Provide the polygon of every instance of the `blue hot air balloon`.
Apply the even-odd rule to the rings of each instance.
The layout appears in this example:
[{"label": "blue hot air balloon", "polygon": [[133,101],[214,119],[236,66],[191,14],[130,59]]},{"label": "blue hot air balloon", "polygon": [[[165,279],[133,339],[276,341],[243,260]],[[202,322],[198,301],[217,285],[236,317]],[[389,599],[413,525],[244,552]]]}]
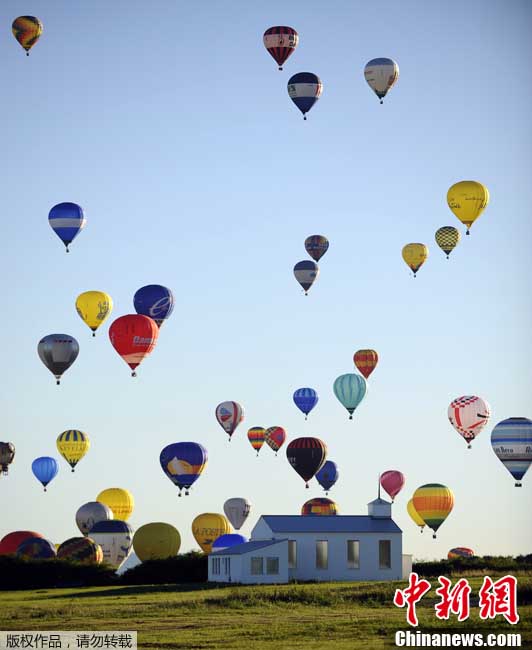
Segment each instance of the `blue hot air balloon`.
[{"label": "blue hot air balloon", "polygon": [[172,312],[174,307],[174,296],[170,289],[160,285],[148,285],[139,289],[134,296],[134,307],[137,313],[151,318],[156,322],[159,327],[168,319]]},{"label": "blue hot air balloon", "polygon": [[212,551],[220,551],[231,547],[236,545],[246,543],[248,539],[241,534],[231,533],[219,536],[212,544]]},{"label": "blue hot air balloon", "polygon": [[59,467],[58,463],[54,457],[37,457],[32,463],[32,471],[36,478],[41,482],[44,487],[44,491],[46,491],[46,487],[58,473]]},{"label": "blue hot air balloon", "polygon": [[307,119],[306,114],[321,96],[323,88],[323,84],[317,75],[307,72],[302,72],[294,75],[288,80],[288,93],[291,99],[302,113],[305,121]]},{"label": "blue hot air balloon", "polygon": [[296,390],[293,395],[293,400],[295,404],[305,415],[305,419],[306,419],[311,410],[315,407],[318,402],[318,395],[316,391],[312,388],[304,387]]},{"label": "blue hot air balloon", "polygon": [[48,219],[50,225],[59,238],[62,240],[66,247],[66,252],[69,252],[69,245],[86,225],[86,220],[84,216],[83,209],[79,205],[69,202],[64,202],[56,205],[50,210]]},{"label": "blue hot air balloon", "polygon": [[522,487],[521,481],[532,462],[532,421],[524,417],[512,417],[499,422],[494,428],[491,435],[491,443],[493,451],[509,472],[516,481],[515,486]]},{"label": "blue hot air balloon", "polygon": [[181,496],[181,490],[185,488],[185,495],[189,494],[188,490],[194,482],[198,479],[207,463],[207,450],[200,444],[193,442],[181,442],[170,444],[163,449],[160,454],[160,463],[163,470],[166,475],[179,489],[179,496]]},{"label": "blue hot air balloon", "polygon": [[335,380],[333,388],[335,395],[340,402],[347,410],[349,414],[349,419],[353,419],[352,415],[354,411],[363,399],[367,391],[367,383],[365,378],[361,375],[353,373],[349,373],[340,376]]},{"label": "blue hot air balloon", "polygon": [[330,460],[327,460],[320,470],[316,474],[316,478],[318,482],[328,494],[328,492],[336,482],[339,478],[339,474],[338,469],[336,463]]}]

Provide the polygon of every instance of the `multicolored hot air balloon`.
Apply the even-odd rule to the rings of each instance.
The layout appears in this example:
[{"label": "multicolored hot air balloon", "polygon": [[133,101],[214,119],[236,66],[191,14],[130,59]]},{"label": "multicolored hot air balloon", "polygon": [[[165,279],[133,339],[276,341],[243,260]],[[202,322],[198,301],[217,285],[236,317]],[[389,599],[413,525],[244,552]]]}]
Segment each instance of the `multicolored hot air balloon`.
[{"label": "multicolored hot air balloon", "polygon": [[367,384],[366,380],[363,376],[353,373],[348,373],[338,377],[335,381],[333,387],[335,395],[340,402],[347,410],[349,414],[349,419],[353,420],[353,413],[364,398],[367,392]]},{"label": "multicolored hot air balloon", "polygon": [[316,474],[316,479],[318,482],[326,492],[326,495],[333,486],[337,481],[339,476],[338,469],[336,463],[328,459],[321,468]]},{"label": "multicolored hot air balloon", "polygon": [[113,307],[113,302],[110,295],[101,291],[92,290],[80,294],[77,298],[75,304],[77,312],[80,317],[91,330],[94,338],[96,331],[99,327],[107,318],[111,312]]},{"label": "multicolored hot air balloon", "polygon": [[276,26],[268,28],[264,33],[263,38],[264,46],[277,63],[281,72],[282,67],[286,60],[291,56],[298,44],[299,40],[299,36],[295,29],[287,26]]},{"label": "multicolored hot air balloon", "polygon": [[245,498],[231,498],[226,501],[225,502],[223,507],[225,515],[233,527],[238,530],[243,526],[249,515],[251,510],[251,503]]},{"label": "multicolored hot air balloon", "polygon": [[8,469],[9,465],[13,462],[15,455],[15,447],[12,443],[8,442],[0,442],[0,477],[2,474],[7,475],[8,473]]},{"label": "multicolored hot air balloon", "polygon": [[455,429],[464,439],[468,444],[468,448],[471,449],[471,443],[487,424],[491,414],[490,406],[486,401],[479,397],[475,396],[460,396],[452,401],[448,408],[448,418],[451,424]]},{"label": "multicolored hot air balloon", "polygon": [[329,241],[325,236],[321,235],[313,235],[306,238],[304,243],[305,249],[310,256],[317,262],[321,259],[321,258],[327,251],[329,247]]},{"label": "multicolored hot air balloon", "polygon": [[416,525],[420,527],[420,532],[423,533],[423,530],[426,524],[415,508],[413,501],[413,499],[410,499],[407,504],[407,511],[409,515]]},{"label": "multicolored hot air balloon", "polygon": [[133,548],[138,558],[143,562],[151,560],[159,560],[174,557],[178,554],[181,544],[181,538],[177,529],[173,526],[167,523],[161,522],[153,522],[141,526],[135,533],[133,537]]},{"label": "multicolored hot air balloon", "polygon": [[217,420],[220,425],[228,435],[230,441],[233,434],[237,427],[244,418],[244,412],[242,407],[239,403],[232,401],[226,401],[221,403],[216,407],[215,414]]},{"label": "multicolored hot air balloon", "polygon": [[452,226],[445,226],[438,229],[435,234],[435,240],[438,245],[446,255],[448,260],[450,254],[458,244],[461,238],[459,230]]},{"label": "multicolored hot air balloon", "polygon": [[393,503],[395,498],[404,486],[405,478],[401,472],[396,470],[389,470],[384,472],[380,476],[380,484],[382,487],[391,498]]},{"label": "multicolored hot air balloon", "polygon": [[51,559],[56,557],[56,552],[55,545],[50,541],[39,536],[40,537],[30,537],[21,542],[16,551],[16,556],[36,560],[42,560]]},{"label": "multicolored hot air balloon", "polygon": [[397,63],[391,59],[387,58],[376,58],[369,61],[364,68],[364,76],[368,84],[380,100],[380,104],[383,104],[383,99],[391,88],[396,82],[399,76],[399,68]]},{"label": "multicolored hot air balloon", "polygon": [[159,285],[148,285],[138,289],[134,296],[134,307],[137,313],[152,318],[159,328],[170,316],[173,310],[175,300],[172,292],[169,288]]},{"label": "multicolored hot air balloon", "polygon": [[45,493],[47,490],[47,486],[55,477],[59,470],[59,466],[55,458],[45,456],[36,458],[32,463],[32,471],[37,480],[43,485]]},{"label": "multicolored hot air balloon", "polygon": [[303,289],[305,294],[308,295],[308,291],[316,280],[319,274],[319,267],[315,262],[308,260],[303,260],[296,264],[293,271],[296,279]]},{"label": "multicolored hot air balloon", "polygon": [[26,52],[26,55],[29,56],[29,50],[35,45],[43,31],[43,25],[39,18],[32,16],[19,16],[12,22],[12,29],[13,35]]},{"label": "multicolored hot air balloon", "polygon": [[258,457],[259,452],[263,445],[265,440],[264,436],[265,434],[265,429],[262,427],[253,427],[248,430],[247,436],[254,450],[256,450]]},{"label": "multicolored hot air balloon", "polygon": [[306,119],[306,114],[313,106],[322,94],[323,84],[317,75],[307,72],[302,72],[294,75],[288,80],[288,93],[293,102],[302,113],[305,121]]},{"label": "multicolored hot air balloon", "polygon": [[84,456],[90,448],[90,441],[88,437],[84,432],[77,430],[67,430],[59,435],[56,442],[58,451],[69,464],[74,472],[77,464]]},{"label": "multicolored hot air balloon", "polygon": [[338,508],[336,503],[330,499],[322,497],[314,498],[309,500],[304,503],[301,509],[301,516],[330,516],[339,514]]},{"label": "multicolored hot air balloon", "polygon": [[279,426],[273,426],[266,429],[265,434],[265,442],[276,454],[280,448],[284,443],[286,439],[286,432],[284,428]]},{"label": "multicolored hot air balloon", "polygon": [[77,236],[86,225],[87,221],[84,215],[83,209],[79,205],[69,202],[64,202],[56,205],[50,210],[48,218],[50,226],[65,245],[67,254],[69,251],[69,245]]},{"label": "multicolored hot air balloon", "polygon": [[234,546],[245,543],[248,541],[246,537],[240,534],[232,533],[224,534],[220,536],[213,542],[212,547],[212,551],[221,551]]},{"label": "multicolored hot air balloon", "polygon": [[319,400],[317,392],[313,389],[308,387],[304,387],[296,390],[293,395],[293,400],[298,409],[305,414],[305,419],[307,419],[309,412],[315,407]]},{"label": "multicolored hot air balloon", "polygon": [[420,243],[409,243],[402,248],[402,257],[405,262],[413,272],[415,278],[416,274],[428,257],[429,253],[428,247],[424,244]]},{"label": "multicolored hot air balloon", "polygon": [[465,547],[455,547],[448,552],[447,557],[450,560],[461,558],[469,558],[474,557],[475,553],[472,549]]},{"label": "multicolored hot air balloon", "polygon": [[134,499],[132,494],[126,489],[113,487],[106,489],[99,493],[95,500],[109,507],[113,514],[114,520],[126,521],[132,514],[134,507]]},{"label": "multicolored hot air balloon", "polygon": [[42,534],[32,531],[14,531],[7,534],[0,540],[0,555],[10,555],[16,553],[17,549],[24,540],[37,537],[42,538]]},{"label": "multicolored hot air balloon", "polygon": [[426,484],[418,488],[414,493],[412,500],[415,509],[424,522],[428,526],[433,530],[433,538],[436,538],[436,532],[446,519],[452,510],[454,505],[454,496],[451,490],[447,487],[441,484],[433,483],[435,484]]},{"label": "multicolored hot air balloon", "polygon": [[82,534],[86,536],[95,524],[104,521],[112,520],[114,517],[113,512],[109,506],[97,501],[84,503],[77,511],[75,517],[77,526]]},{"label": "multicolored hot air balloon", "polygon": [[211,553],[213,542],[222,535],[227,534],[231,532],[231,526],[225,516],[217,513],[203,513],[194,518],[192,525],[192,530],[194,538],[205,554]]},{"label": "multicolored hot air balloon", "polygon": [[101,547],[103,554],[103,561],[114,569],[118,569],[125,561],[131,552],[132,547],[133,529],[127,522],[115,519],[113,520],[97,522],[89,532],[89,537],[97,544]]},{"label": "multicolored hot air balloon", "polygon": [[326,444],[318,438],[310,437],[302,437],[296,439],[289,443],[286,452],[287,458],[290,464],[305,482],[305,487],[309,488],[308,482],[324,464],[326,460],[327,450]]},{"label": "multicolored hot air balloon", "polygon": [[353,359],[355,366],[363,376],[367,379],[376,367],[378,362],[378,355],[376,351],[371,349],[361,349],[354,353]]},{"label": "multicolored hot air balloon", "polygon": [[522,487],[521,481],[532,462],[532,420],[524,417],[512,417],[499,422],[494,428],[491,435],[491,443],[493,451],[516,481],[515,487]]},{"label": "multicolored hot air balloon", "polygon": [[111,325],[109,329],[109,335],[111,343],[117,352],[132,370],[132,377],[136,377],[135,370],[139,365],[153,350],[157,342],[159,329],[154,320],[144,315],[136,314],[131,314],[117,318]]},{"label": "multicolored hot air balloon", "polygon": [[75,361],[79,353],[79,344],[75,338],[67,334],[51,334],[42,338],[38,344],[38,355],[42,362],[53,375],[56,379],[56,384],[59,385],[62,376],[66,371]]},{"label": "multicolored hot air balloon", "polygon": [[466,235],[469,235],[471,226],[482,213],[489,201],[489,191],[482,183],[475,181],[461,181],[451,186],[447,194],[447,202],[450,209],[455,215],[467,228]]},{"label": "multicolored hot air balloon", "polygon": [[160,453],[160,463],[163,470],[166,475],[179,489],[179,496],[181,496],[181,491],[185,488],[185,495],[189,495],[189,490],[192,485],[199,477],[207,464],[208,458],[207,450],[201,445],[195,442],[178,442],[166,446]]},{"label": "multicolored hot air balloon", "polygon": [[103,551],[100,545],[95,542],[91,537],[74,537],[68,539],[58,546],[57,551],[57,558],[77,562],[83,564],[99,564],[103,562]]}]

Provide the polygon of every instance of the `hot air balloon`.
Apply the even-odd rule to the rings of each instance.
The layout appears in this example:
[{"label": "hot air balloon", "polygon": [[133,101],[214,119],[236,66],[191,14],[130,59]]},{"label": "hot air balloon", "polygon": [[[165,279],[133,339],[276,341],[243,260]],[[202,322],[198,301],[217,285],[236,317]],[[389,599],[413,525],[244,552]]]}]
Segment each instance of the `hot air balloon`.
[{"label": "hot air balloon", "polygon": [[471,448],[471,443],[473,440],[487,424],[490,417],[491,412],[489,404],[481,398],[476,396],[462,396],[453,400],[448,408],[448,419],[457,432],[463,437],[468,444],[468,448]]},{"label": "hot air balloon", "polygon": [[29,50],[35,45],[43,31],[43,25],[39,18],[32,16],[19,16],[12,22],[12,29],[13,35],[26,52],[26,55],[29,56]]},{"label": "hot air balloon", "polygon": [[55,377],[58,386],[64,373],[75,361],[79,353],[79,346],[77,340],[73,337],[67,334],[51,334],[42,338],[38,344],[38,354],[42,362]]},{"label": "hot air balloon", "polygon": [[215,414],[217,420],[220,425],[229,436],[229,442],[235,430],[239,424],[244,418],[244,412],[242,406],[236,402],[232,401],[226,401],[221,403],[216,407]]},{"label": "hot air balloon", "polygon": [[128,490],[114,487],[106,489],[99,493],[95,500],[109,507],[113,514],[114,520],[126,521],[132,513],[134,508],[134,502],[133,495]]},{"label": "hot air balloon", "polygon": [[251,509],[251,503],[245,498],[231,498],[226,501],[225,502],[223,507],[225,515],[233,527],[237,530],[241,528],[249,516]]},{"label": "hot air balloon", "polygon": [[59,466],[55,458],[49,457],[37,457],[32,463],[32,471],[34,475],[42,484],[45,492],[47,491],[46,487],[53,479],[58,474]]},{"label": "hot air balloon", "polygon": [[305,415],[305,419],[307,419],[309,412],[315,407],[319,400],[317,392],[313,389],[308,387],[304,387],[296,390],[293,395],[293,400],[295,404]]},{"label": "hot air balloon", "polygon": [[413,499],[410,499],[407,504],[407,511],[409,515],[416,525],[420,527],[420,532],[422,533],[425,526],[426,525],[423,519],[419,514],[415,508],[413,501]]},{"label": "hot air balloon", "polygon": [[16,551],[16,556],[36,560],[42,560],[54,558],[56,557],[56,552],[55,545],[50,541],[39,536],[40,537],[30,537],[21,542]]},{"label": "hot air balloon", "polygon": [[451,186],[447,194],[447,202],[450,209],[455,215],[467,228],[466,235],[469,235],[471,226],[482,213],[489,201],[489,191],[484,185],[476,181],[461,181]]},{"label": "hot air balloon", "polygon": [[77,312],[80,317],[92,331],[94,337],[97,329],[107,318],[111,312],[113,307],[113,302],[111,296],[105,292],[92,290],[82,293],[77,297],[75,305]]},{"label": "hot air balloon", "polygon": [[185,491],[185,495],[189,495],[189,490],[192,485],[199,477],[203,471],[207,463],[208,457],[207,450],[201,445],[195,442],[178,442],[166,446],[160,453],[160,463],[163,470],[166,475],[179,489],[179,497],[183,488]]},{"label": "hot air balloon", "polygon": [[69,202],[64,202],[53,206],[48,215],[49,224],[56,234],[63,242],[66,248],[66,252],[69,252],[69,245],[86,225],[86,221],[83,210],[79,205]]},{"label": "hot air balloon", "polygon": [[524,417],[512,417],[499,422],[494,428],[491,435],[491,443],[493,451],[516,481],[515,487],[522,487],[521,481],[532,462],[532,420]]},{"label": "hot air balloon", "polygon": [[298,33],[293,28],[285,26],[274,26],[265,31],[263,37],[264,46],[277,63],[281,72],[282,67],[286,60],[291,56],[298,44],[299,40]]},{"label": "hot air balloon", "polygon": [[311,499],[304,503],[301,509],[301,516],[323,516],[338,515],[338,508],[336,503],[330,499],[321,497]]},{"label": "hot air balloon", "polygon": [[470,558],[475,556],[474,552],[472,549],[465,547],[457,547],[452,549],[448,552],[447,557],[450,560],[461,558]]},{"label": "hot air balloon", "polygon": [[159,329],[154,320],[144,315],[135,314],[131,314],[117,318],[111,325],[109,329],[109,335],[111,343],[115,349],[132,370],[132,377],[136,377],[135,369],[153,350],[157,342]]},{"label": "hot air balloon", "polygon": [[353,357],[354,364],[361,374],[362,374],[367,380],[377,365],[378,361],[378,355],[376,351],[371,349],[363,349],[356,351]]},{"label": "hot air balloon", "polygon": [[96,523],[97,523],[114,519],[113,512],[109,506],[97,501],[84,503],[77,511],[75,517],[76,523],[81,533],[86,536]]},{"label": "hot air balloon", "polygon": [[445,226],[438,229],[435,234],[435,240],[438,245],[446,255],[448,260],[450,254],[458,244],[461,238],[459,230],[452,226]]},{"label": "hot air balloon", "polygon": [[248,542],[247,538],[240,534],[231,533],[222,535],[215,540],[212,545],[212,551],[221,551],[234,546]]},{"label": "hot air balloon", "polygon": [[90,448],[90,443],[88,435],[78,430],[67,430],[59,435],[56,442],[58,450],[71,467],[73,473],[76,465],[84,456]]},{"label": "hot air balloon", "polygon": [[427,246],[421,243],[409,243],[402,248],[402,256],[405,262],[413,272],[414,277],[416,277],[416,273],[426,260],[429,254],[429,251]]},{"label": "hot air balloon", "polygon": [[10,555],[16,553],[17,549],[24,540],[31,538],[42,538],[42,535],[33,531],[14,531],[7,534],[0,540],[0,555]]},{"label": "hot air balloon", "polygon": [[89,532],[89,536],[94,542],[100,546],[103,552],[103,561],[114,569],[118,569],[124,562],[130,554],[132,546],[133,530],[127,522],[115,519],[96,523]]},{"label": "hot air balloon", "polygon": [[451,490],[447,487],[441,484],[433,483],[435,484],[426,484],[420,487],[414,492],[413,499],[413,504],[415,509],[426,525],[430,527],[433,531],[433,538],[436,538],[436,532],[446,519],[452,510],[454,505],[454,496]]},{"label": "hot air balloon", "polygon": [[405,477],[400,471],[394,470],[389,470],[384,472],[380,476],[380,484],[382,487],[391,498],[393,503],[398,493],[400,492],[404,485],[405,481]]},{"label": "hot air balloon", "polygon": [[304,260],[297,263],[294,267],[294,276],[303,289],[306,295],[308,295],[308,291],[316,280],[319,274],[319,267],[315,262],[308,260]]},{"label": "hot air balloon", "polygon": [[212,550],[212,545],[215,540],[222,535],[227,534],[231,532],[231,526],[225,516],[217,513],[204,513],[196,516],[192,523],[192,531],[196,541],[205,554],[209,554]]},{"label": "hot air balloon", "polygon": [[0,475],[7,475],[9,465],[13,462],[15,455],[15,448],[13,444],[9,442],[0,442]]},{"label": "hot air balloon", "polygon": [[317,75],[307,72],[302,72],[294,75],[288,80],[288,93],[293,102],[302,113],[305,121],[306,119],[306,114],[313,106],[322,94],[323,84]]},{"label": "hot air balloon", "polygon": [[133,537],[133,548],[139,559],[143,562],[150,560],[159,560],[174,557],[178,554],[181,543],[181,538],[177,529],[173,526],[167,523],[161,522],[153,522],[141,526],[135,533]]},{"label": "hot air balloon", "polygon": [[172,292],[169,288],[159,285],[148,285],[138,289],[134,296],[134,307],[137,313],[152,318],[156,323],[159,328],[168,319],[172,312],[174,307],[174,297]]},{"label": "hot air balloon", "polygon": [[335,380],[333,388],[335,395],[340,402],[347,410],[349,414],[349,419],[353,419],[353,413],[365,396],[367,391],[367,383],[365,378],[359,374],[349,373],[340,376]]},{"label": "hot air balloon", "polygon": [[257,453],[257,457],[264,443],[264,439],[265,429],[262,427],[253,427],[248,430],[247,436],[253,448]]},{"label": "hot air balloon", "polygon": [[337,481],[339,476],[338,469],[336,463],[330,460],[327,460],[322,467],[316,474],[316,479],[326,492],[326,495],[333,486]]},{"label": "hot air balloon", "polygon": [[375,93],[379,99],[381,104],[383,104],[383,99],[399,77],[399,68],[397,63],[391,59],[387,58],[376,58],[369,61],[366,65],[364,71],[364,76],[368,84]]},{"label": "hot air balloon", "polygon": [[273,426],[266,429],[265,434],[265,442],[276,454],[280,448],[284,443],[286,439],[286,432],[284,428],[279,426]]},{"label": "hot air balloon", "polygon": [[66,540],[57,548],[57,555],[58,559],[62,559],[83,564],[100,564],[103,560],[103,551],[100,545],[95,542],[91,537],[74,537]]},{"label": "hot air balloon", "polygon": [[325,463],[327,452],[326,444],[318,438],[308,437],[302,437],[296,439],[289,443],[286,452],[287,458],[290,464],[305,482],[305,487],[309,489],[308,482]]},{"label": "hot air balloon", "polygon": [[329,243],[328,239],[324,236],[320,235],[313,235],[306,238],[304,244],[307,252],[317,263],[321,258],[327,251],[329,247]]}]

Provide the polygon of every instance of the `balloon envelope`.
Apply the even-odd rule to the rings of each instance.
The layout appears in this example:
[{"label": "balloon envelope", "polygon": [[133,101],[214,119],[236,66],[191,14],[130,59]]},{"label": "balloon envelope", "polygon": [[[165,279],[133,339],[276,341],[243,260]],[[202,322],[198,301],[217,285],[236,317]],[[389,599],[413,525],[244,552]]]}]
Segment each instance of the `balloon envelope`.
[{"label": "balloon envelope", "polygon": [[134,296],[134,307],[137,313],[152,318],[156,323],[160,327],[171,314],[174,308],[174,297],[172,292],[169,288],[159,285],[147,285],[137,290]]},{"label": "balloon envelope", "polygon": [[410,499],[407,504],[407,511],[409,515],[414,522],[417,526],[421,527],[421,532],[423,532],[423,529],[426,524],[422,517],[419,514],[415,508],[414,504],[413,499]]},{"label": "balloon envelope", "polygon": [[416,490],[413,496],[413,505],[420,516],[424,521],[434,532],[433,537],[436,538],[436,532],[446,519],[452,510],[454,505],[454,496],[451,490],[447,487],[441,484],[425,484]]},{"label": "balloon envelope", "polygon": [[264,443],[265,439],[265,427],[251,427],[248,431],[247,435],[248,439],[252,446],[254,450],[256,450],[258,454]]},{"label": "balloon envelope", "polygon": [[32,16],[19,16],[12,22],[12,29],[13,35],[29,56],[29,50],[35,45],[43,31],[43,25],[39,18]]},{"label": "balloon envelope", "polygon": [[163,470],[166,475],[179,489],[179,494],[181,494],[181,490],[185,489],[187,494],[190,487],[199,477],[207,464],[208,458],[207,450],[201,445],[195,442],[178,442],[166,446],[160,453],[160,463]]},{"label": "balloon envelope", "polygon": [[233,546],[239,545],[247,542],[247,538],[240,534],[232,533],[224,534],[220,536],[213,542],[212,547],[212,551],[219,551],[224,550]]},{"label": "balloon envelope", "polygon": [[532,420],[524,417],[512,417],[499,422],[494,428],[491,435],[491,443],[493,451],[516,481],[516,487],[521,487],[521,479],[523,478],[532,462]]},{"label": "balloon envelope", "polygon": [[127,522],[115,519],[96,523],[89,532],[89,537],[97,544],[101,546],[103,553],[103,561],[116,570],[120,567],[130,554],[132,546],[133,530]]},{"label": "balloon envelope", "polygon": [[399,76],[399,68],[397,63],[391,59],[382,57],[370,60],[366,65],[364,71],[364,76],[368,84],[380,100],[381,105],[383,103],[383,99],[391,88],[396,82]]},{"label": "balloon envelope", "polygon": [[352,373],[348,373],[338,377],[334,382],[333,389],[336,397],[349,413],[349,419],[352,419],[352,415],[365,396],[367,391],[367,383],[365,378],[360,375]]},{"label": "balloon envelope", "polygon": [[302,411],[307,417],[310,412],[316,405],[319,399],[317,392],[313,389],[308,387],[304,387],[296,390],[293,395],[293,400],[295,404],[301,412]]},{"label": "balloon envelope", "polygon": [[415,278],[417,272],[426,260],[428,258],[429,252],[428,247],[421,243],[409,243],[402,248],[402,256],[405,262],[413,272]]},{"label": "balloon envelope", "polygon": [[157,342],[159,329],[156,323],[150,318],[146,316],[137,314],[131,314],[117,318],[111,325],[109,329],[109,335],[111,343],[117,352],[133,371],[132,376],[136,376],[135,369],[153,350]]},{"label": "balloon envelope", "polygon": [[400,471],[394,470],[389,470],[384,472],[380,476],[380,484],[382,487],[392,499],[392,503],[403,487],[405,482],[405,477]]},{"label": "balloon envelope", "polygon": [[15,455],[15,447],[12,443],[8,442],[0,442],[0,474],[8,474],[8,466],[13,462]]},{"label": "balloon envelope", "polygon": [[299,41],[299,37],[295,29],[287,26],[272,26],[264,32],[263,39],[264,46],[277,63],[280,71],[285,62],[294,51],[297,46]]},{"label": "balloon envelope", "polygon": [[467,443],[471,447],[470,443],[482,430],[488,422],[491,414],[491,410],[489,404],[482,398],[475,396],[460,396],[452,401],[448,408],[448,418],[451,424]]},{"label": "balloon envelope", "polygon": [[223,507],[225,515],[233,527],[237,530],[241,528],[249,516],[251,509],[251,503],[245,498],[231,498],[226,500]]},{"label": "balloon envelope", "polygon": [[192,531],[195,539],[205,554],[211,553],[213,542],[220,536],[231,532],[231,526],[225,516],[217,513],[202,513],[195,518],[192,523]]},{"label": "balloon envelope", "polygon": [[99,493],[95,500],[109,507],[113,514],[114,519],[117,520],[126,521],[132,513],[134,508],[134,502],[133,495],[128,490],[114,487],[106,489]]},{"label": "balloon envelope", "polygon": [[229,436],[230,439],[236,428],[244,418],[244,412],[242,406],[238,403],[234,401],[226,401],[221,403],[216,407],[215,414],[217,420],[220,425]]},{"label": "balloon envelope", "polygon": [[330,499],[322,497],[311,499],[304,503],[301,509],[301,516],[323,516],[338,515],[338,508],[336,503]]},{"label": "balloon envelope", "polygon": [[42,484],[46,492],[46,487],[53,479],[58,474],[59,466],[55,458],[49,457],[38,457],[32,463],[32,471],[34,475]]},{"label": "balloon envelope", "polygon": [[339,477],[338,469],[336,463],[330,460],[327,460],[322,467],[316,474],[316,478],[318,482],[326,491],[330,490],[337,481]]},{"label": "balloon envelope", "polygon": [[113,512],[109,506],[97,501],[84,503],[77,511],[75,517],[76,523],[81,533],[86,536],[96,523],[103,521],[110,520],[114,518]]},{"label": "balloon envelope", "polygon": [[56,557],[56,552],[55,545],[51,542],[39,536],[40,537],[30,537],[21,542],[16,551],[16,556],[31,559],[50,559]]},{"label": "balloon envelope", "polygon": [[489,201],[489,191],[483,184],[476,181],[461,181],[451,186],[447,194],[447,198],[448,206],[455,215],[467,228],[466,234],[469,234],[469,229],[476,220],[483,212]]},{"label": "balloon envelope", "polygon": [[313,235],[306,238],[304,244],[306,251],[317,263],[321,258],[327,251],[329,247],[329,241],[325,236],[321,235]]},{"label": "balloon envelope", "polygon": [[68,246],[76,237],[86,225],[86,221],[83,210],[79,205],[69,202],[64,202],[54,206],[50,211],[48,219],[51,227],[65,245],[68,253]]},{"label": "balloon envelope", "polygon": [[0,555],[16,554],[17,549],[24,540],[37,537],[42,537],[42,534],[32,531],[25,531],[14,531],[5,535],[0,541]]},{"label": "balloon envelope", "polygon": [[302,437],[296,439],[289,443],[286,452],[287,458],[290,464],[306,483],[308,489],[308,482],[324,464],[326,459],[327,448],[324,442],[317,438],[309,437]]},{"label": "balloon envelope", "polygon": [[273,451],[277,452],[284,443],[286,439],[286,433],[284,428],[279,426],[273,426],[266,429],[265,434],[265,439],[266,443]]},{"label": "balloon envelope", "polygon": [[143,562],[150,560],[164,559],[174,557],[178,554],[181,543],[180,535],[177,529],[173,526],[167,523],[161,522],[153,522],[141,526],[135,533],[133,537],[133,548],[139,559]]},{"label": "balloon envelope", "polygon": [[38,355],[42,362],[55,377],[58,385],[63,374],[75,361],[79,353],[79,346],[77,340],[73,337],[67,334],[51,334],[42,338],[38,344]]},{"label": "balloon envelope", "polygon": [[356,351],[353,357],[354,364],[361,374],[367,379],[377,365],[378,361],[378,355],[376,351],[371,349],[363,349]]},{"label": "balloon envelope", "polygon": [[437,245],[441,248],[448,258],[450,253],[452,252],[459,242],[461,238],[460,232],[455,228],[451,226],[445,226],[438,229],[435,234],[435,238]]},{"label": "balloon envelope", "polygon": [[317,75],[307,72],[302,72],[294,75],[289,79],[287,88],[289,96],[306,119],[306,114],[314,105],[321,96],[323,88],[323,84]]},{"label": "balloon envelope", "polygon": [[474,552],[472,549],[465,547],[455,547],[449,551],[447,556],[449,560],[460,558],[467,558],[474,557]]},{"label": "balloon envelope", "polygon": [[105,292],[92,290],[80,294],[77,298],[75,304],[77,312],[80,317],[91,330],[94,337],[96,331],[99,327],[107,318],[111,312],[113,307],[113,302],[111,296]]},{"label": "balloon envelope", "polygon": [[56,442],[58,451],[62,455],[72,468],[72,472],[77,464],[84,456],[90,448],[90,443],[88,435],[78,430],[67,430],[59,435]]},{"label": "balloon envelope", "polygon": [[100,545],[95,542],[91,537],[74,537],[66,540],[57,548],[57,555],[58,559],[63,559],[84,564],[100,564],[103,560],[103,551]]},{"label": "balloon envelope", "polygon": [[310,260],[304,260],[297,263],[294,267],[294,276],[303,289],[306,295],[317,278],[319,274],[319,268],[317,264]]}]

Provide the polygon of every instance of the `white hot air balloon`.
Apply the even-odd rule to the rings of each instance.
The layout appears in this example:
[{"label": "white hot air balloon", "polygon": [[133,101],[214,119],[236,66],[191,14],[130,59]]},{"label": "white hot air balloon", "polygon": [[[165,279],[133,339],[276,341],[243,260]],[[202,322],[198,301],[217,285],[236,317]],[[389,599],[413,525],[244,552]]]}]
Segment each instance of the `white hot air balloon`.
[{"label": "white hot air balloon", "polygon": [[110,520],[114,518],[112,510],[107,506],[97,501],[84,503],[76,512],[76,523],[80,531],[83,535],[87,536],[92,527],[98,522]]},{"label": "white hot air balloon", "polygon": [[448,408],[448,419],[457,432],[461,435],[468,444],[468,448],[471,448],[471,442],[488,423],[491,413],[489,404],[483,398],[467,395],[469,396],[461,396],[453,400]]},{"label": "white hot air balloon", "polygon": [[224,512],[227,518],[235,529],[238,530],[243,526],[250,513],[251,507],[251,503],[245,498],[229,498],[224,504]]},{"label": "white hot air balloon", "polygon": [[133,529],[127,522],[119,520],[109,520],[96,523],[89,532],[89,537],[102,547],[103,555],[103,561],[116,570],[123,564],[131,552],[133,536]]},{"label": "white hot air balloon", "polygon": [[366,65],[364,71],[365,78],[368,84],[375,93],[379,99],[382,105],[383,99],[399,77],[399,68],[396,62],[388,58],[377,58],[369,61]]}]

